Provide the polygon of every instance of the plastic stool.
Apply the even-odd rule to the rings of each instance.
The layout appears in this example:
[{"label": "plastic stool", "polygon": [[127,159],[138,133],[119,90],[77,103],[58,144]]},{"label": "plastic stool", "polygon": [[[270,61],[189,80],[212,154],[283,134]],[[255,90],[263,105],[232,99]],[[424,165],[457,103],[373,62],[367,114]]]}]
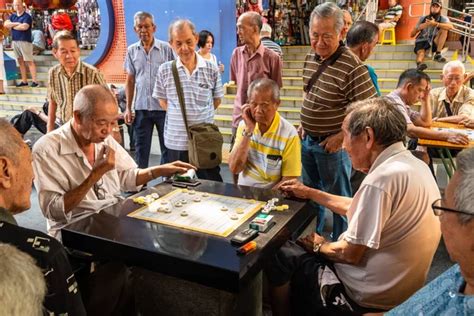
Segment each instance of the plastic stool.
[{"label": "plastic stool", "polygon": [[[382,35],[381,44],[389,44],[395,46],[396,44],[396,40],[395,29],[396,28],[392,27],[383,30]],[[389,34],[389,39],[384,38],[387,37],[384,35],[388,32]]]}]

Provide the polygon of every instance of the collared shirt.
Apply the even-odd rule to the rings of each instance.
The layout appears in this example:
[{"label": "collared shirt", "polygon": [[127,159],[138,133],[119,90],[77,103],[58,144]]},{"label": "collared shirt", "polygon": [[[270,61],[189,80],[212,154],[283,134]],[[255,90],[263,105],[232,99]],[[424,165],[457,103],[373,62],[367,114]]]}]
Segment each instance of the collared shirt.
[{"label": "collared shirt", "polygon": [[[257,123],[250,141],[247,161],[244,169],[239,175],[238,184],[266,188],[271,188],[280,181],[282,177],[297,177],[301,176],[301,150],[300,139],[294,126],[283,118],[276,112],[274,119],[268,130],[263,134],[261,134]],[[242,120],[239,125],[236,135],[235,148],[243,138],[242,133],[245,127],[245,122]]]},{"label": "collared shirt", "polygon": [[[323,136],[340,132],[343,121],[346,115],[346,109],[349,104],[355,101],[363,100],[377,96],[377,93],[370,77],[366,66],[349,49],[345,48],[343,52],[336,61],[325,69],[316,81],[309,92],[305,94],[300,115],[302,125],[306,133],[312,136]],[[323,62],[313,51],[306,56],[303,72],[303,79],[305,90],[312,76],[316,72]]]},{"label": "collared shirt", "polygon": [[237,86],[237,91],[234,103],[233,116],[233,127],[238,127],[238,124],[242,117],[241,114],[241,106],[247,102],[247,90],[252,81],[261,78],[268,78],[274,80],[282,88],[282,61],[279,55],[261,44],[259,46],[253,55],[249,53],[246,45],[235,48],[232,54],[231,61],[230,77],[232,81],[235,81]]},{"label": "collared shirt", "polygon": [[34,258],[38,267],[42,270],[47,286],[47,294],[43,303],[45,311],[45,315],[86,315],[86,313],[75,277],[73,273],[66,253],[63,246],[55,239],[41,232],[17,226],[15,219],[9,212],[4,209],[0,208],[0,242],[10,244]]},{"label": "collared shirt", "polygon": [[280,55],[278,56],[283,56],[283,53],[281,47],[276,43],[269,38],[267,37],[263,37],[265,38],[261,38],[261,43],[266,47]]},{"label": "collared shirt", "polygon": [[474,90],[464,85],[462,85],[460,89],[454,98],[452,102],[449,99],[446,94],[446,88],[442,87],[430,90],[432,113],[432,117],[447,117],[446,109],[444,103],[445,100],[448,103],[453,115],[459,115],[463,114],[469,117],[474,118]]},{"label": "collared shirt", "polygon": [[69,77],[63,66],[59,64],[50,69],[48,76],[48,99],[53,100],[57,105],[56,115],[61,125],[67,122],[72,118],[73,110],[73,101],[75,96],[79,90],[88,85],[97,84],[106,86],[106,83],[101,73],[96,68],[81,61],[80,60],[73,74]]},{"label": "collared shirt", "polygon": [[104,175],[93,188],[89,190],[81,202],[67,214],[64,209],[64,195],[82,184],[92,171],[92,167],[83,152],[79,147],[72,131],[72,121],[40,138],[33,148],[33,167],[35,174],[34,184],[38,194],[40,207],[47,220],[48,233],[52,236],[58,238],[61,229],[68,224],[79,220],[116,203],[122,199],[120,191],[135,191],[139,189],[136,185],[136,177],[138,172],[137,165],[130,156],[111,136],[107,137],[103,143],[94,144],[96,160],[106,144],[115,151],[115,168]]},{"label": "collared shirt", "polygon": [[[199,54],[195,53],[197,60],[197,65],[191,75],[187,69],[182,63],[178,56],[177,61],[177,68],[184,96],[188,126],[203,123],[212,123],[214,119],[214,99],[219,99],[223,97],[223,88],[219,70],[213,63],[202,58]],[[167,62],[161,66],[158,73],[155,87],[153,97],[167,101],[167,112],[164,131],[165,144],[168,149],[183,151],[188,151],[188,138],[177,93],[172,70],[172,62]]]},{"label": "collared shirt", "polygon": [[397,106],[400,112],[401,112],[405,119],[407,124],[414,124],[413,121],[415,121],[419,116],[420,118],[420,113],[411,109],[411,107],[406,104],[402,99],[400,95],[399,91],[395,90],[385,96],[394,102]]},{"label": "collared shirt", "polygon": [[152,97],[155,82],[159,67],[164,63],[175,59],[173,51],[169,44],[163,41],[154,38],[154,43],[148,54],[140,41],[133,44],[128,47],[124,67],[126,72],[135,77],[135,87],[136,91],[134,95],[134,109],[137,110],[149,110],[147,111],[158,110],[163,111],[159,104],[158,100]]},{"label": "collared shirt", "polygon": [[422,315],[440,315],[459,316],[474,315],[474,295],[466,295],[462,293],[467,285],[461,273],[459,264],[455,264],[424,287],[402,304],[394,308],[385,315],[389,316]]},{"label": "collared shirt", "polygon": [[368,247],[358,264],[335,263],[335,267],[339,278],[344,285],[347,293],[356,303],[362,306],[387,310],[401,303],[422,287],[441,236],[439,219],[434,214],[431,206],[434,201],[440,198],[440,192],[427,164],[412,155],[404,146],[402,142],[398,142],[386,148],[376,159],[354,197],[347,213],[348,229],[338,238],[354,245],[363,245]]}]

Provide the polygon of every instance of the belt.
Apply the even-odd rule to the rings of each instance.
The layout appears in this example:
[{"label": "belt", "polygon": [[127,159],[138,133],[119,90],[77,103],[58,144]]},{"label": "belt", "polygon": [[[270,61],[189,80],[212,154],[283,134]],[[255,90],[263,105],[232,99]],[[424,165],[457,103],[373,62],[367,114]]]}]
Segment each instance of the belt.
[{"label": "belt", "polygon": [[317,136],[314,136],[307,134],[308,137],[315,142],[319,143],[323,141],[330,136],[335,135],[333,134],[329,134]]}]

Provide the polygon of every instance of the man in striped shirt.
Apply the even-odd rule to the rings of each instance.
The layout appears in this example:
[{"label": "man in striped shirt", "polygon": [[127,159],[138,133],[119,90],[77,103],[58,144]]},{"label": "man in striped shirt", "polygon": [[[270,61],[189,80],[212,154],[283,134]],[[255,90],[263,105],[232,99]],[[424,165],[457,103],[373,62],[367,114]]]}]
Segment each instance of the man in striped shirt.
[{"label": "man in striped shirt", "polygon": [[281,57],[283,57],[283,53],[281,48],[278,44],[271,40],[272,33],[272,29],[270,25],[266,23],[264,23],[260,32],[260,35],[261,43],[266,47],[277,53]]},{"label": "man in striped shirt", "polygon": [[[330,193],[345,196],[352,196],[350,181],[351,169],[351,162],[347,154],[342,148],[342,136],[341,126],[344,119],[347,106],[354,101],[375,97],[377,93],[365,65],[352,53],[345,47],[339,47],[339,43],[343,34],[343,12],[333,3],[327,2],[316,7],[311,14],[309,27],[312,50],[306,57],[303,71],[304,91],[304,98],[301,113],[301,125],[299,130],[302,141],[303,182],[307,185]],[[333,231],[333,239],[337,239],[346,227],[343,218],[338,215],[334,214]],[[323,233],[325,208],[316,204],[318,212],[317,233]],[[322,72],[313,85],[309,85],[311,77],[315,75],[322,64],[328,64],[327,68]]]},{"label": "man in striped shirt", "polygon": [[244,105],[242,109],[242,115],[243,119],[239,124],[237,132],[235,145],[229,159],[229,169],[234,174],[239,174],[238,184],[242,185],[271,188],[277,185],[282,181],[299,177],[301,173],[301,154],[300,141],[295,127],[277,113],[280,101],[278,85],[272,79],[262,78],[251,82],[248,93],[249,103]]},{"label": "man in striped shirt", "polygon": [[378,25],[379,27],[379,40],[381,41],[383,40],[382,35],[383,30],[391,28],[394,28],[401,17],[403,11],[403,7],[399,4],[398,5],[396,0],[388,0],[389,9],[388,9],[383,18],[383,22]]}]

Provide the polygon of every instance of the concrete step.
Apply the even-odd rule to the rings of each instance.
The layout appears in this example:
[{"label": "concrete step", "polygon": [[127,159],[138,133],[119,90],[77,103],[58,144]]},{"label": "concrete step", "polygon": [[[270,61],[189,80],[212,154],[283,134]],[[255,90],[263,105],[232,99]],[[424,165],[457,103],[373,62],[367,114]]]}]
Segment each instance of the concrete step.
[{"label": "concrete step", "polygon": [[[398,80],[398,79],[400,75],[405,69],[375,69],[376,73],[379,79],[384,78],[390,78]],[[432,80],[435,79],[440,79],[441,73],[442,75],[442,70],[440,69],[428,69],[424,71],[429,75]]]},{"label": "concrete step", "polygon": [[301,45],[297,46],[282,46],[283,56],[285,57],[286,54],[297,53],[306,53],[311,50],[311,47],[308,45]]},{"label": "concrete step", "polygon": [[[215,115],[214,118],[214,123],[220,128],[218,129],[225,128],[232,128],[232,116],[228,115]],[[286,119],[296,127],[298,126],[300,122],[299,118],[297,119]]]},{"label": "concrete step", "polygon": [[7,101],[1,100],[0,103],[0,111],[9,111],[13,112],[15,111],[19,113],[32,106],[38,107],[42,107],[44,102],[44,101],[39,102],[35,102],[15,101]]},{"label": "concrete step", "polygon": [[291,69],[287,68],[283,68],[282,71],[282,76],[285,77],[302,77],[303,70],[301,69],[303,68],[298,69],[298,68]]},{"label": "concrete step", "polygon": [[[375,68],[376,72],[382,69],[403,69],[416,68],[416,64],[414,59],[410,60],[399,60],[395,61],[389,60],[369,60],[365,62]],[[444,67],[444,63],[440,63],[429,60],[425,60],[429,70],[440,70]]]},{"label": "concrete step", "polygon": [[45,97],[46,97],[47,93],[47,88],[45,87],[38,87],[34,88],[30,87],[16,87],[13,85],[9,85],[6,89],[7,94],[26,94],[41,95]]},{"label": "concrete step", "polygon": [[[397,60],[401,60],[414,59],[415,55],[412,50],[411,52],[408,51],[374,51],[371,55],[369,59]],[[284,56],[284,61],[304,61],[306,57],[306,53],[290,53]],[[448,60],[450,56],[452,56],[453,52],[449,52],[445,56]]]},{"label": "concrete step", "polygon": [[[378,82],[380,90],[381,89],[385,89],[392,90],[396,89],[396,86],[398,82],[398,79],[392,78],[378,78]],[[440,79],[433,79],[431,82],[432,87],[434,88],[441,87],[442,85],[442,83]]]},{"label": "concrete step", "polygon": [[7,94],[3,95],[0,95],[0,102],[14,102],[33,103],[39,103],[43,104],[46,98],[46,96],[37,94]]},{"label": "concrete step", "polygon": [[[378,45],[374,48],[374,52],[412,52],[413,54],[414,44],[398,44],[394,46],[390,45]],[[287,55],[294,54],[298,54],[302,53],[304,54],[308,53],[311,49],[311,47],[309,46],[282,46],[283,55],[284,59],[285,59]]]}]

